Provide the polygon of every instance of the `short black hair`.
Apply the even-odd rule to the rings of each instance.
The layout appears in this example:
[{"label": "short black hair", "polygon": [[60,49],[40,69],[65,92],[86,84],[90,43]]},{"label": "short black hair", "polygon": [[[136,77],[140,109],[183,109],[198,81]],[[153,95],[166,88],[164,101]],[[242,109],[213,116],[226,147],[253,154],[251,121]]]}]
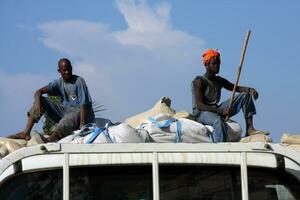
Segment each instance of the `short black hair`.
[{"label": "short black hair", "polygon": [[61,62],[65,62],[69,65],[72,66],[70,60],[66,58],[61,58],[58,62],[58,67],[59,67]]}]

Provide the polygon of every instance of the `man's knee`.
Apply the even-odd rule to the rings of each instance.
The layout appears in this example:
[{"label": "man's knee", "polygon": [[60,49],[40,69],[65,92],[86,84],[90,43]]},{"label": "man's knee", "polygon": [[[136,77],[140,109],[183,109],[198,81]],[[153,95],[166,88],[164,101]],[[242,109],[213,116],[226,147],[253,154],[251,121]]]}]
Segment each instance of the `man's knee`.
[{"label": "man's knee", "polygon": [[69,112],[71,113],[67,113],[59,122],[56,128],[56,131],[60,133],[58,134],[62,137],[68,136],[68,135],[72,134],[74,130],[78,130],[79,128],[79,123],[80,113],[78,112]]},{"label": "man's knee", "polygon": [[50,107],[52,106],[50,104],[54,102],[49,99],[50,98],[45,97],[41,97],[41,106],[44,111],[45,111]]},{"label": "man's knee", "polygon": [[27,116],[30,117],[32,117],[34,119],[35,123],[39,123],[38,122],[42,116],[45,110],[45,106],[48,102],[48,99],[44,97],[41,97],[41,113],[37,113],[36,110],[35,105],[35,101],[29,111],[27,112]]},{"label": "man's knee", "polygon": [[216,125],[223,125],[225,122],[224,118],[220,116],[216,116],[218,117],[215,117],[212,124],[215,126]]},{"label": "man's knee", "polygon": [[54,133],[58,136],[59,140],[60,139],[72,134],[75,129],[74,130],[72,126],[69,126],[65,124],[58,124],[56,127],[55,126],[51,132],[51,134]]},{"label": "man's knee", "polygon": [[241,92],[243,93],[240,93],[241,98],[246,99],[250,99],[251,97],[250,93],[246,92]]}]

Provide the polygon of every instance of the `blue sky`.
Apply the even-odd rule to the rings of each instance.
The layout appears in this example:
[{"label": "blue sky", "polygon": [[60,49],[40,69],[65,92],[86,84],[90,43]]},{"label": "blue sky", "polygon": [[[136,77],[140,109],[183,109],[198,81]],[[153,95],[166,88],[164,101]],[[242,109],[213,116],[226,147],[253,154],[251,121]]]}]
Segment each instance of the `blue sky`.
[{"label": "blue sky", "polygon": [[[26,119],[26,113],[32,103],[34,91],[57,77],[57,60],[62,57],[70,58],[74,67],[74,72],[84,77],[89,87],[93,100],[104,105],[107,110],[99,114],[114,121],[122,121],[126,118],[149,109],[163,96],[171,97],[173,108],[178,111],[185,110],[191,112],[191,101],[190,82],[196,75],[204,72],[201,55],[206,48],[214,48],[220,50],[222,62],[220,74],[234,83],[246,30],[252,30],[239,85],[251,86],[259,90],[260,96],[256,102],[257,112],[255,119],[256,128],[270,131],[274,141],[279,142],[282,132],[300,134],[299,121],[300,108],[298,102],[300,95],[298,91],[300,67],[297,58],[300,51],[299,1],[293,0],[284,1],[258,0],[245,1],[231,0],[226,1],[174,0],[161,1],[157,0],[119,0],[115,1],[105,0],[43,0],[0,0],[0,107],[2,115],[0,117],[0,135],[3,136],[23,129]],[[245,128],[242,114],[239,114],[235,119]],[[223,100],[230,96],[229,92],[223,91]],[[35,129],[41,129],[39,124]]]}]

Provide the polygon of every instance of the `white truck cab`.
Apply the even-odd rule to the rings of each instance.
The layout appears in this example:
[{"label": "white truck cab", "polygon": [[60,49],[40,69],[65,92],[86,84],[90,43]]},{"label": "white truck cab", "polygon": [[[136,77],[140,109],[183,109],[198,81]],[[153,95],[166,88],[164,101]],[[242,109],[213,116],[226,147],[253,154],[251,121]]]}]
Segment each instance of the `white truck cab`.
[{"label": "white truck cab", "polygon": [[32,199],[47,200],[59,199],[68,200],[86,199],[125,200],[176,200],[180,199],[231,200],[278,200],[295,200],[300,199],[300,153],[279,144],[259,143],[220,143],[216,144],[206,143],[189,144],[185,143],[174,144],[164,143],[88,144],[65,144],[51,143],[22,148],[3,158],[0,162],[0,200]]}]

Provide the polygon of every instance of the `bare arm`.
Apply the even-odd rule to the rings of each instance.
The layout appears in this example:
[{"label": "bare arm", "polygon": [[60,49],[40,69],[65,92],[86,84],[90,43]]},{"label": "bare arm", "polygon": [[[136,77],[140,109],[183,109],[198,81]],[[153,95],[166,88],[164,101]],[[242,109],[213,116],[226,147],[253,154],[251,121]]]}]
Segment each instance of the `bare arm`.
[{"label": "bare arm", "polygon": [[48,93],[48,88],[49,87],[45,86],[39,89],[34,93],[35,106],[35,110],[39,116],[40,115],[41,115],[42,110],[41,109],[41,98],[43,94]]},{"label": "bare arm", "polygon": [[84,126],[86,122],[87,110],[87,106],[86,105],[82,105],[80,108],[80,124],[79,129],[80,129]]},{"label": "bare arm", "polygon": [[242,86],[238,86],[237,88],[237,92],[244,92],[248,93],[256,100],[259,96],[259,94],[256,90],[256,89],[249,87]]},{"label": "bare arm", "polygon": [[[257,91],[254,88],[242,86],[237,86],[236,88],[236,92],[240,93],[243,92],[248,93],[254,97],[254,99],[257,99],[259,95]],[[234,87],[234,84],[223,78],[222,79],[222,84],[225,89],[232,91]]]}]

